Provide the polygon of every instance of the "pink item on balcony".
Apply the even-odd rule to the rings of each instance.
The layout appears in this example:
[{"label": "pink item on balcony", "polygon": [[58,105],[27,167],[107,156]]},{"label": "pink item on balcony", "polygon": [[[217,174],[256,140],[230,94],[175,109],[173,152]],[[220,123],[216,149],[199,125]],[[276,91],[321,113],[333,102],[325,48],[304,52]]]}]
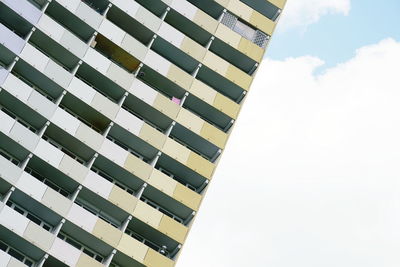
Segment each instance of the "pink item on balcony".
[{"label": "pink item on balcony", "polygon": [[181,101],[179,98],[173,97],[172,96],[172,101],[177,104],[180,105]]}]

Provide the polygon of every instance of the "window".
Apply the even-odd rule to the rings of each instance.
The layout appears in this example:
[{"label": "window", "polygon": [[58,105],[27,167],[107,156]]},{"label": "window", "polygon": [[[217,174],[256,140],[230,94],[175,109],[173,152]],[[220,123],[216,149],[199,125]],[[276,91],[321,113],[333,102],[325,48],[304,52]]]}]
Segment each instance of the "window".
[{"label": "window", "polygon": [[7,160],[12,162],[13,164],[18,166],[20,162],[20,161],[9,154],[5,151],[1,149],[0,150],[0,155],[7,159]]},{"label": "window", "polygon": [[101,263],[102,262],[104,258],[100,255],[93,251],[74,239],[68,236],[68,235],[64,233],[60,233],[56,236],[59,238],[64,241],[68,243],[72,246],[80,250],[87,255],[92,258]]},{"label": "window", "polygon": [[81,199],[77,199],[74,203],[88,211],[94,215],[100,218],[111,225],[116,228],[119,228],[120,224],[120,223],[109,215],[104,213],[102,210],[98,209],[92,205],[85,201]]},{"label": "window", "polygon": [[37,179],[51,188],[62,195],[66,197],[70,196],[68,192],[57,185],[40,174],[34,170],[28,167],[26,167],[25,172],[29,173],[30,174]]},{"label": "window", "polygon": [[26,256],[22,253],[11,247],[2,241],[0,241],[0,249],[7,253],[14,258],[18,260],[28,266],[32,266],[34,265],[34,261]]},{"label": "window", "polygon": [[125,233],[134,238],[140,242],[153,249],[154,250],[167,257],[170,257],[170,255],[168,251],[166,250],[166,246],[160,246],[148,240],[139,234],[129,229],[126,229]]}]

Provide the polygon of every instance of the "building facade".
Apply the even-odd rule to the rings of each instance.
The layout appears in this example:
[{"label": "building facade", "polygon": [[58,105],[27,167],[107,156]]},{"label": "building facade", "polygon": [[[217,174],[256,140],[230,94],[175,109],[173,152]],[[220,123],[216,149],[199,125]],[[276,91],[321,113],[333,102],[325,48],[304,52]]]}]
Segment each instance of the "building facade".
[{"label": "building facade", "polygon": [[29,0],[0,0],[0,266],[132,266],[167,267],[174,266],[205,192],[274,29],[286,0]]}]

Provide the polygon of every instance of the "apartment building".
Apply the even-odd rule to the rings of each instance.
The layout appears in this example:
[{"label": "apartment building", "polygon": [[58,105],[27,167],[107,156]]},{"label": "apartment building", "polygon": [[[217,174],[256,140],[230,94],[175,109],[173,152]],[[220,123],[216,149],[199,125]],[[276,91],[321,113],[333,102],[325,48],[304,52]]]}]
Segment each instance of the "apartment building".
[{"label": "apartment building", "polygon": [[0,0],[0,266],[100,266],[131,266],[167,267],[174,266],[203,197],[275,27],[286,0]]}]

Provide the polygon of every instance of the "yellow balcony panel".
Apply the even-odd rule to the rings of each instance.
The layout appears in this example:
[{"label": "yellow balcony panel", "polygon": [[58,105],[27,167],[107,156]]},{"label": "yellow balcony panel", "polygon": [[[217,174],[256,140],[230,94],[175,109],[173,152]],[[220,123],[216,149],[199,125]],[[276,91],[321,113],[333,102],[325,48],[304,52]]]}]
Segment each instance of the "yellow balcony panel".
[{"label": "yellow balcony panel", "polygon": [[238,49],[244,53],[246,55],[255,61],[259,63],[260,63],[263,57],[265,50],[258,46],[253,43],[245,38],[241,38]]},{"label": "yellow balcony panel", "polygon": [[193,21],[205,30],[212,34],[214,34],[218,25],[218,21],[213,18],[201,10],[199,8],[193,19]]},{"label": "yellow balcony panel", "polygon": [[204,124],[204,121],[192,113],[182,108],[178,114],[176,121],[192,131],[198,134],[200,134],[202,128]]},{"label": "yellow balcony panel", "polygon": [[197,211],[199,207],[202,198],[201,195],[195,192],[190,189],[179,183],[178,183],[173,194],[174,199],[175,199],[179,201],[185,205],[193,210]]},{"label": "yellow balcony panel", "polygon": [[148,181],[149,184],[166,194],[170,196],[173,196],[175,190],[178,183],[174,180],[169,177],[156,169],[153,169],[152,173],[149,180]]},{"label": "yellow balcony panel", "polygon": [[211,105],[212,105],[215,100],[217,93],[216,91],[207,85],[197,79],[193,81],[193,82],[189,92],[205,102],[206,102]]},{"label": "yellow balcony panel", "polygon": [[230,1],[231,0],[215,0],[215,2],[216,2],[222,6],[226,8],[228,5]]},{"label": "yellow balcony panel", "polygon": [[173,102],[168,98],[160,94],[158,94],[154,102],[153,107],[155,108],[169,117],[173,119],[174,119],[177,117],[180,107],[180,106]]},{"label": "yellow balcony panel", "polygon": [[274,22],[256,11],[254,11],[251,16],[250,19],[250,23],[265,33],[271,36],[274,30],[276,25],[275,22]]},{"label": "yellow balcony panel", "polygon": [[186,164],[187,166],[195,171],[210,180],[215,167],[215,165],[197,154],[193,152],[191,152],[191,153],[188,160]]},{"label": "yellow balcony panel", "polygon": [[249,75],[232,65],[230,65],[227,72],[225,77],[239,86],[245,90],[248,91],[250,87],[252,80],[252,76]]},{"label": "yellow balcony panel", "polygon": [[184,164],[186,163],[189,157],[190,151],[190,150],[186,148],[186,147],[171,139],[167,139],[162,150],[162,152],[168,155],[178,161]]},{"label": "yellow balcony panel", "polygon": [[196,42],[191,39],[187,37],[185,37],[181,45],[180,49],[198,61],[201,62],[203,59],[207,50],[202,46]]},{"label": "yellow balcony panel", "polygon": [[224,148],[225,144],[227,140],[227,134],[208,123],[205,123],[201,131],[201,136],[218,146],[220,148]]},{"label": "yellow balcony panel", "polygon": [[217,94],[214,101],[213,106],[224,113],[231,117],[231,118],[236,119],[240,110],[240,105],[228,98],[221,94]]},{"label": "yellow balcony panel", "polygon": [[194,78],[190,75],[181,69],[174,65],[171,65],[167,74],[167,77],[172,81],[177,84],[181,87],[187,90],[189,89]]},{"label": "yellow balcony panel", "polygon": [[144,124],[141,129],[139,135],[140,139],[141,138],[148,143],[160,150],[164,144],[167,137],[162,133],[147,124]]},{"label": "yellow balcony panel", "polygon": [[102,220],[103,219],[98,219],[92,232],[93,235],[102,240],[108,244],[113,247],[117,246],[122,236],[122,232],[116,228]]},{"label": "yellow balcony panel", "polygon": [[135,156],[129,153],[124,164],[124,168],[136,176],[142,179],[143,180],[147,180],[149,177],[152,170],[152,167],[140,159]]},{"label": "yellow balcony panel", "polygon": [[175,262],[170,259],[151,249],[149,249],[144,260],[144,264],[148,267],[173,267]]},{"label": "yellow balcony panel", "polygon": [[188,228],[169,217],[165,215],[164,215],[160,222],[159,231],[171,237],[175,240],[180,243],[183,243],[188,232]]},{"label": "yellow balcony panel", "polygon": [[285,7],[286,0],[269,0],[267,1],[273,4],[278,7],[278,8],[283,9],[284,5]]},{"label": "yellow balcony panel", "polygon": [[89,267],[87,266],[94,267],[105,267],[101,263],[97,261],[93,258],[89,256],[84,253],[81,253],[80,257],[79,257],[78,261],[75,266],[78,267]]},{"label": "yellow balcony panel", "polygon": [[222,40],[231,46],[235,48],[238,48],[240,42],[241,36],[226,26],[220,23],[215,33],[215,36]]},{"label": "yellow balcony panel", "polygon": [[138,219],[139,219],[144,222],[156,229],[158,229],[163,214],[145,203],[139,200],[133,213],[133,215]]},{"label": "yellow balcony panel", "polygon": [[124,210],[129,213],[132,214],[135,209],[138,202],[138,200],[127,192],[116,186],[113,186],[113,187],[109,196],[108,199],[110,202],[116,205]]},{"label": "yellow balcony panel", "polygon": [[251,8],[247,5],[243,3],[238,0],[231,0],[228,5],[227,8],[228,10],[236,15],[242,19],[248,22],[250,22],[251,14],[252,16],[253,9]]},{"label": "yellow balcony panel", "polygon": [[124,233],[117,247],[118,250],[139,262],[143,262],[147,253],[149,249],[148,247],[135,239],[125,234]]},{"label": "yellow balcony panel", "polygon": [[213,53],[209,51],[208,51],[205,56],[203,62],[203,64],[223,76],[225,76],[226,73],[230,64],[223,59]]}]

